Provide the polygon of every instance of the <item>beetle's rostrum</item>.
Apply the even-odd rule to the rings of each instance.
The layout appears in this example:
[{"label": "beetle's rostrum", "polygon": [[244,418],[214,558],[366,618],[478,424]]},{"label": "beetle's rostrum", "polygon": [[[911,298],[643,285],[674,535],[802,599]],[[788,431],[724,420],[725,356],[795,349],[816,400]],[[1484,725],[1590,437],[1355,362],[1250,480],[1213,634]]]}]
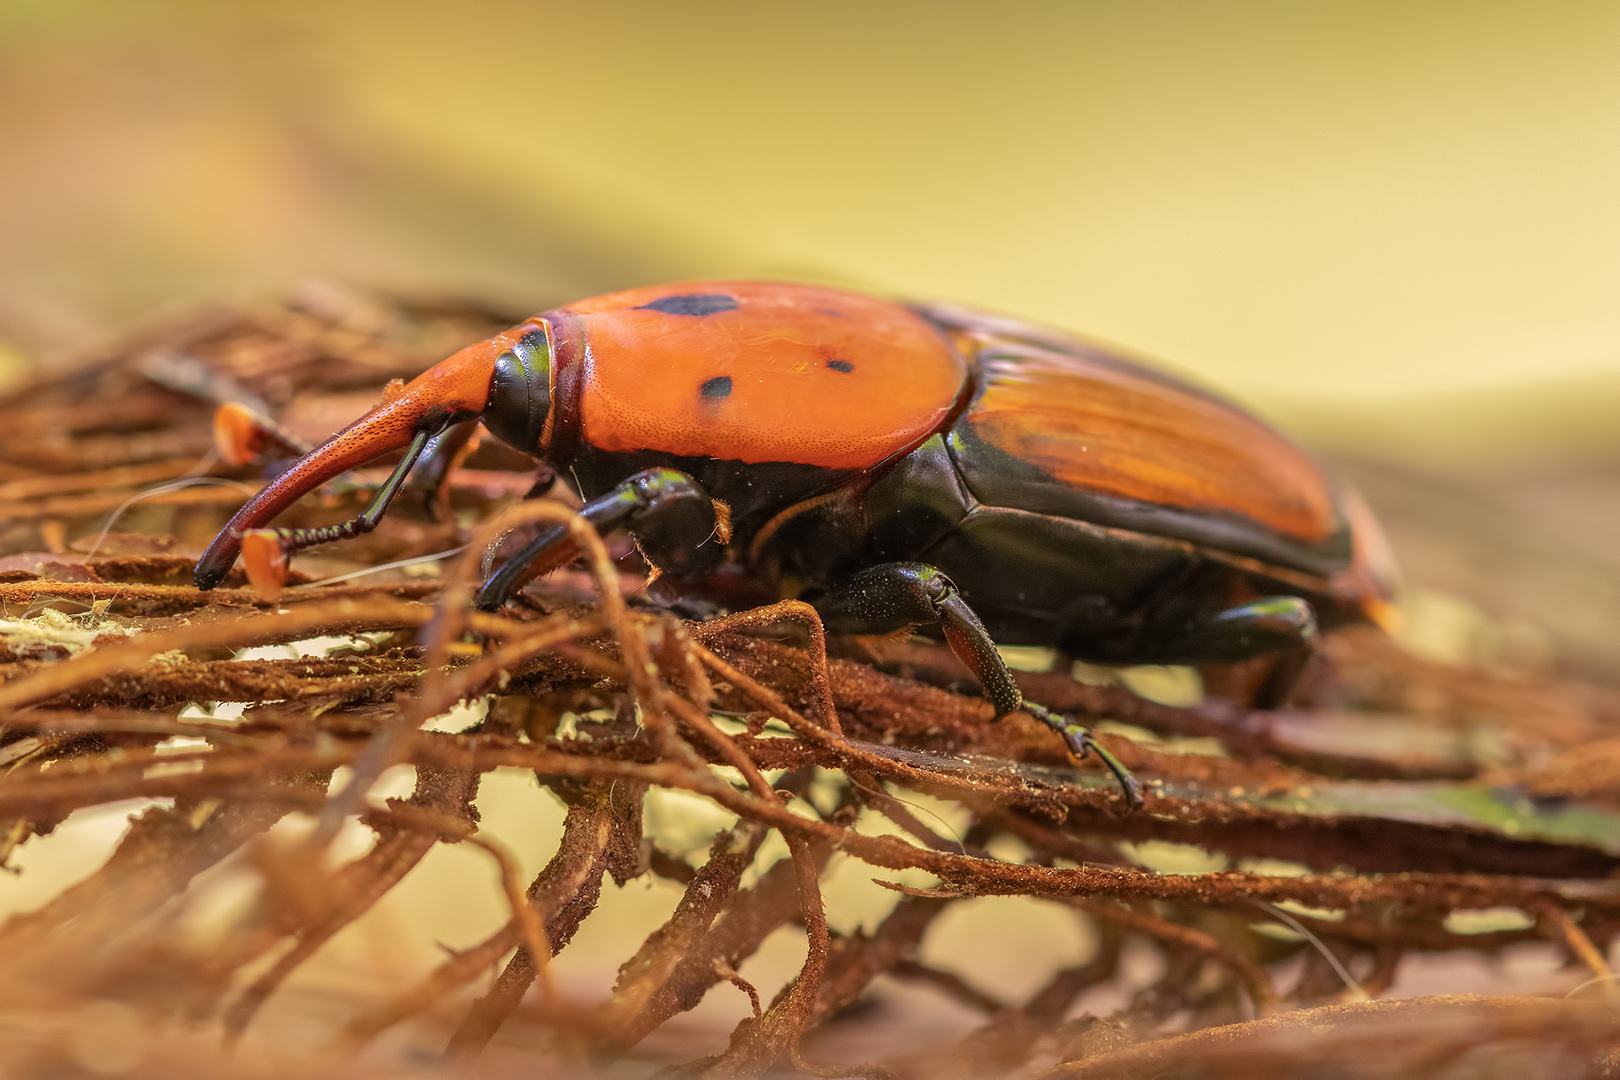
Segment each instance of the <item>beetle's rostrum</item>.
[{"label": "beetle's rostrum", "polygon": [[[881,633],[913,627],[940,634],[980,680],[999,717],[1021,708],[1055,728],[1076,755],[1095,748],[1084,729],[1023,700],[994,645],[1041,645],[1100,664],[1229,663],[1275,653],[1279,659],[1257,705],[1279,705],[1308,656],[1319,626],[1373,617],[1389,595],[1375,523],[1301,449],[1229,402],[1106,349],[1042,328],[955,308],[903,304],[828,288],[784,283],[714,282],[638,289],[600,296],[540,315],[444,360],[287,469],[236,513],[196,566],[197,587],[214,588],[236,560],[243,532],[264,527],[286,506],[336,475],[390,450],[407,453],[364,514],[337,527],[279,532],[284,552],[372,529],[427,445],[451,426],[481,421],[495,437],[542,461],[575,488],[598,530],[628,529],[667,587],[698,596],[746,579],[761,602],[796,594],[816,605],[831,631]],[[497,569],[479,593],[479,607],[497,609],[526,579],[570,556],[566,530],[550,529]],[[1138,796],[1128,773],[1108,758],[1133,804]]]}]

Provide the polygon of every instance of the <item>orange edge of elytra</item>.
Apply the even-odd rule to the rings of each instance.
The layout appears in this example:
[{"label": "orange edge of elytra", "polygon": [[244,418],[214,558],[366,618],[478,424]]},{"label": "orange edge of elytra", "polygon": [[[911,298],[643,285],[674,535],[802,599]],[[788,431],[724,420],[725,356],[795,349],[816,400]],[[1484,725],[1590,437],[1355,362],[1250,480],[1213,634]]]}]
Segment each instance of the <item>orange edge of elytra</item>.
[{"label": "orange edge of elytra", "polygon": [[264,599],[273,601],[279,598],[285,586],[289,571],[288,557],[277,531],[270,529],[255,529],[243,533],[241,539],[241,560],[250,584]]},{"label": "orange edge of elytra", "polygon": [[267,443],[264,420],[252,410],[237,402],[225,402],[218,406],[213,416],[213,437],[215,446],[223,460],[234,467],[252,463],[264,449]]}]

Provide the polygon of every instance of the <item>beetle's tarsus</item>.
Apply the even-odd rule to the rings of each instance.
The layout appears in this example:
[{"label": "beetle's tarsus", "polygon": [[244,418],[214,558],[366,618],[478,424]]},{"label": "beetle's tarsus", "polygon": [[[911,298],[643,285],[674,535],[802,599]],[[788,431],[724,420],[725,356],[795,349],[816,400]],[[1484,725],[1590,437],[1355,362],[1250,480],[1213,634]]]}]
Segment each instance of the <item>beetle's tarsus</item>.
[{"label": "beetle's tarsus", "polygon": [[441,423],[420,428],[413,437],[398,464],[376,492],[371,502],[361,514],[344,522],[324,527],[278,530],[284,554],[325,543],[354,538],[374,530],[430,441],[447,426]]},{"label": "beetle's tarsus", "polygon": [[1120,786],[1130,812],[1140,810],[1144,802],[1141,785],[1128,768],[1096,740],[1089,729],[1034,703],[1026,701],[1022,707],[1023,711],[1060,734],[1073,763],[1077,764],[1093,752],[1112,773]]},{"label": "beetle's tarsus", "polygon": [[1076,724],[1069,724],[1062,733],[1066,745],[1077,760],[1082,759],[1089,753],[1095,753],[1114,776],[1120,786],[1130,812],[1140,811],[1145,803],[1140,783],[1134,776],[1113,754],[1094,739],[1088,729]]},{"label": "beetle's tarsus", "polygon": [[[400,461],[375,494],[370,504],[356,517],[335,525],[311,528],[273,530],[280,540],[282,560],[301,549],[338,540],[354,538],[375,529],[430,440],[444,430],[449,421],[442,419],[418,426]],[[228,525],[196,565],[194,579],[197,588],[205,591],[214,588],[228,573],[240,552],[240,540],[246,533],[264,530],[246,530],[233,536]],[[224,542],[231,536],[235,543]]]}]

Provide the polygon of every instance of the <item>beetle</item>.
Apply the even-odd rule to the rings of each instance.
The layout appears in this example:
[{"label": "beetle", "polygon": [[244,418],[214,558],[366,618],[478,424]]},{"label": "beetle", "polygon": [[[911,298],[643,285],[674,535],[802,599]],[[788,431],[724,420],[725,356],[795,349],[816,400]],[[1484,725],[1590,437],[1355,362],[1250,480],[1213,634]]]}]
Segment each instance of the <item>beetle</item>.
[{"label": "beetle", "polygon": [[[275,531],[282,554],[373,529],[428,446],[480,421],[496,438],[552,467],[583,499],[583,516],[601,531],[627,530],[663,584],[696,596],[742,577],[769,599],[796,595],[814,604],[830,630],[879,634],[919,628],[940,635],[979,680],[999,719],[1020,708],[1056,730],[1073,757],[1099,752],[1133,807],[1141,803],[1137,781],[1078,724],[1022,697],[995,644],[1050,646],[1071,657],[1113,665],[1230,663],[1276,653],[1280,659],[1255,704],[1281,705],[1323,625],[1378,618],[1389,593],[1376,523],[1298,447],[1232,403],[1148,366],[1066,334],[955,307],[904,303],[808,284],[723,281],[641,288],[607,294],[543,313],[449,357],[298,460],[240,509],[195,566],[198,588],[217,586],[237,558],[244,536],[329,479],[387,451],[405,454],[365,511],[339,526]],[[572,555],[563,527],[547,527],[484,581],[476,605],[497,610],[528,577]]]}]

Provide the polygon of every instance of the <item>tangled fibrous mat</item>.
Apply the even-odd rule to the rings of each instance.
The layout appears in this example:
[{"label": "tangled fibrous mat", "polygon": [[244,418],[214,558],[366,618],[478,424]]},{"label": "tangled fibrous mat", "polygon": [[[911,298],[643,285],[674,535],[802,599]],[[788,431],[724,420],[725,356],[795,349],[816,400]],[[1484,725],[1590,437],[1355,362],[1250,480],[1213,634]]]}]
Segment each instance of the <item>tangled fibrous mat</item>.
[{"label": "tangled fibrous mat", "polygon": [[[281,305],[205,312],[0,398],[0,844],[4,891],[54,880],[0,926],[0,1073],[6,1076],[270,1076],[802,1074],[918,1077],[1605,1076],[1620,1073],[1620,999],[1604,955],[1620,924],[1620,693],[1596,685],[1519,679],[1419,660],[1369,630],[1330,636],[1293,711],[1252,713],[1219,695],[1242,679],[1210,671],[1202,701],[1139,698],[1106,671],[1021,673],[1030,697],[1101,724],[1103,742],[1147,784],[1146,810],[1127,816],[1105,771],[1072,768],[1047,730],[1019,715],[998,724],[947,651],[915,640],[824,640],[808,608],[790,602],[708,623],[684,622],[646,602],[634,552],[583,536],[586,558],[530,588],[499,617],[468,609],[480,552],[505,531],[569,513],[560,501],[523,500],[535,465],[486,439],[450,476],[448,495],[403,497],[374,534],[298,557],[288,591],[267,599],[236,576],[206,595],[189,585],[193,558],[272,466],[223,468],[211,449],[214,402],[248,399],[302,438],[319,439],[378,401],[384,387],[511,321],[476,308],[362,298],[323,288]],[[522,867],[523,819],[489,825],[480,796],[514,777],[556,809],[537,874]],[[470,854],[430,930],[378,914],[447,846]],[[989,905],[1012,930],[1029,914],[1068,928],[1061,947],[975,948],[947,925]],[[385,473],[385,467],[344,476],[283,516],[297,526],[350,517]],[[395,964],[388,978],[307,979],[348,933],[361,929]],[[561,978],[570,943],[589,940],[615,979]],[[613,900],[638,888],[669,899],[651,923],[633,924]],[[72,825],[112,813],[121,825],[95,850]],[[470,935],[462,916],[495,903],[495,930]],[[87,861],[77,873],[48,877],[67,855]],[[760,957],[773,949],[790,960],[781,978]],[[408,781],[390,799],[379,777]]]}]

